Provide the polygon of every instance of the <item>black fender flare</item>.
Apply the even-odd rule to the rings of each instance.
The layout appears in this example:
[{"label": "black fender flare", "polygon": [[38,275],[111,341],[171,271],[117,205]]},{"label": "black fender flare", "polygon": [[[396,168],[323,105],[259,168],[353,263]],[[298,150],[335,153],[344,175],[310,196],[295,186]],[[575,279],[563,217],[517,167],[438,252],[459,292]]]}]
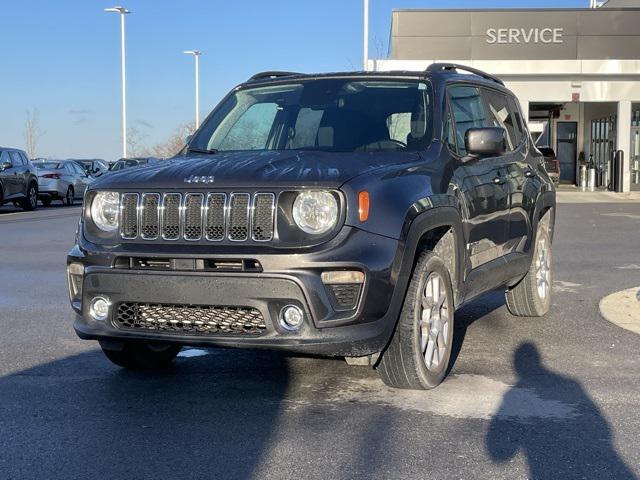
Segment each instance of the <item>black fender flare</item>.
[{"label": "black fender flare", "polygon": [[538,225],[542,216],[542,212],[546,210],[550,211],[551,215],[548,221],[549,236],[552,242],[553,240],[556,210],[556,196],[555,191],[551,191],[547,190],[539,194],[537,198],[532,221],[532,228],[531,237],[526,244],[525,251],[530,252],[531,250],[531,245],[533,245],[536,239]]},{"label": "black fender flare", "polygon": [[392,277],[396,286],[392,302],[396,307],[399,315],[413,270],[419,244],[422,238],[429,232],[442,227],[450,227],[453,232],[456,255],[455,272],[450,272],[454,294],[456,309],[463,298],[464,288],[464,276],[465,256],[463,231],[460,210],[452,204],[435,206],[430,202],[423,204],[422,211],[416,210],[415,205],[411,207],[415,215],[409,215],[401,236],[402,240],[392,267]]}]

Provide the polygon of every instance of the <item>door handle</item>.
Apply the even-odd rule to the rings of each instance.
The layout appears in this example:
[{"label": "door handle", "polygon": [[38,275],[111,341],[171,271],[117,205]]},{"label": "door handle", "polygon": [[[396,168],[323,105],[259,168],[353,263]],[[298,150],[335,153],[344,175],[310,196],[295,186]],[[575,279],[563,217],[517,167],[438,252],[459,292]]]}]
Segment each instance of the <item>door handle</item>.
[{"label": "door handle", "polygon": [[532,178],[536,176],[536,175],[535,171],[530,168],[529,168],[524,172],[524,176],[527,178]]},{"label": "door handle", "polygon": [[500,177],[496,177],[493,179],[493,183],[497,185],[501,185],[505,183],[506,181],[504,178]]}]

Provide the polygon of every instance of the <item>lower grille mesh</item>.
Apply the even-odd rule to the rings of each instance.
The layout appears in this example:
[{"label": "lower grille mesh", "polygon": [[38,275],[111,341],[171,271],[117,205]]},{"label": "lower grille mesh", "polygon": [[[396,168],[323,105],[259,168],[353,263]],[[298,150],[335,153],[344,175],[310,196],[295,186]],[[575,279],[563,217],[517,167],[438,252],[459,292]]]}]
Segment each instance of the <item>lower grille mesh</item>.
[{"label": "lower grille mesh", "polygon": [[222,334],[249,334],[255,335],[265,332],[266,326],[262,314],[256,308],[244,307],[202,306],[186,305],[158,304],[125,302],[118,305],[115,321],[117,327],[122,328],[171,333],[199,335]]}]

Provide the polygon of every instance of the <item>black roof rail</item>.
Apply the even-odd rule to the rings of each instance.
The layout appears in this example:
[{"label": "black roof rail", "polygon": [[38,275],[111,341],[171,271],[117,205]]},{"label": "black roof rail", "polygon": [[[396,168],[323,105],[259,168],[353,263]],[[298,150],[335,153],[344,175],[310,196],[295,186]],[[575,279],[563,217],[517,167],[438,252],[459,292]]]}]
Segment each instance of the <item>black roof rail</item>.
[{"label": "black roof rail", "polygon": [[249,82],[258,80],[292,76],[302,75],[301,73],[284,71],[267,71],[261,72],[256,74],[249,78]]},{"label": "black roof rail", "polygon": [[474,68],[458,64],[450,63],[434,63],[429,65],[425,72],[451,71],[452,70],[459,71],[457,70],[465,71],[495,82],[503,86],[504,86],[504,82],[502,80],[495,76]]}]

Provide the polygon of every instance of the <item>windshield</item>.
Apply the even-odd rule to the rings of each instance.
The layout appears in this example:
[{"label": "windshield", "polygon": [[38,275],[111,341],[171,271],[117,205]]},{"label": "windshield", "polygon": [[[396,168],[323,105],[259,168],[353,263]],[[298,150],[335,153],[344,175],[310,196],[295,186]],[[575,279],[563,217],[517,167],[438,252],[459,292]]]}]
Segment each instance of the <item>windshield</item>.
[{"label": "windshield", "polygon": [[59,169],[63,168],[63,164],[59,162],[42,162],[40,163],[36,163],[35,165],[37,169],[45,169],[50,170],[55,169]]},{"label": "windshield", "polygon": [[341,79],[323,79],[290,84],[242,89],[231,95],[209,118],[197,133],[189,146],[190,150],[211,151],[266,150],[316,150],[349,152],[364,151],[412,151],[424,149],[432,139],[432,98],[430,85],[424,82],[412,81],[378,80],[356,81]]}]

